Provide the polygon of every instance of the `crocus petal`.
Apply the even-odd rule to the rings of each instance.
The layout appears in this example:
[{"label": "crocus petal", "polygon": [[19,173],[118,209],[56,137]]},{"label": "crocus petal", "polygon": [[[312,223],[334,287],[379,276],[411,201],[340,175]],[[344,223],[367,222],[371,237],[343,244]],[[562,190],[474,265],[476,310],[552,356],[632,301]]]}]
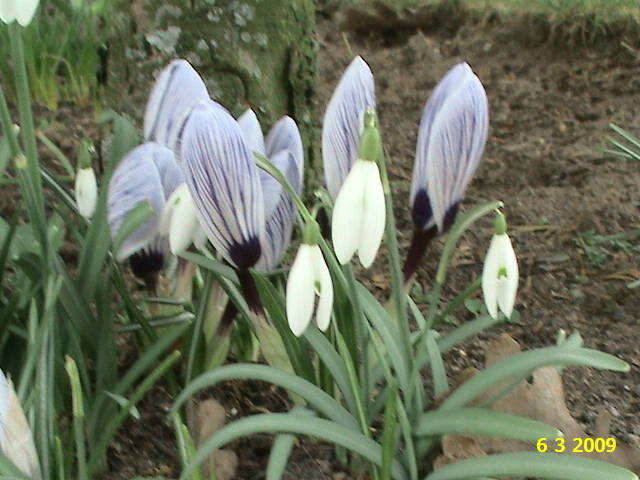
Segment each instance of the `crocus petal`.
[{"label": "crocus petal", "polygon": [[315,261],[314,246],[303,244],[300,246],[288,276],[286,291],[286,312],[289,325],[294,335],[299,336],[305,331],[309,324],[313,315],[315,299]]},{"label": "crocus petal", "polygon": [[362,223],[360,235],[360,243],[358,247],[358,254],[361,264],[367,269],[374,261],[382,240],[385,228],[385,201],[383,189],[378,168],[374,162],[365,162],[365,175],[364,206],[362,212]]},{"label": "crocus petal", "polygon": [[0,371],[0,453],[14,463],[14,465],[30,479],[41,480],[41,472],[31,430],[18,399],[11,381]]},{"label": "crocus petal", "polygon": [[435,224],[442,233],[452,220],[452,214],[462,198],[482,155],[488,132],[488,105],[485,91],[478,78],[467,64],[462,63],[450,70],[436,87],[431,97],[424,108],[419,131],[410,198],[414,220],[419,228],[425,230]]},{"label": "crocus petal", "polygon": [[332,241],[337,258],[342,265],[349,262],[360,245],[361,234],[363,225],[364,203],[368,165],[366,161],[358,160],[353,166],[342,186],[335,202],[332,219]]},{"label": "crocus petal", "polygon": [[265,139],[259,122],[255,113],[250,108],[239,117],[237,121],[243,134],[248,147],[252,152],[256,152],[264,156],[266,151],[265,146]]},{"label": "crocus petal", "polygon": [[366,62],[359,55],[351,63],[343,75],[329,102],[323,121],[322,136],[322,152],[325,180],[329,192],[333,198],[337,197],[343,183],[356,159],[361,128],[362,116],[365,109],[375,109],[375,94],[373,76]]},{"label": "crocus petal", "polygon": [[177,142],[179,133],[192,107],[201,100],[209,98],[206,86],[199,75],[186,60],[179,59],[173,61],[162,70],[156,81],[147,104],[144,117],[144,136],[146,141],[155,141],[170,148],[177,153],[179,149]]},{"label": "crocus petal", "polygon": [[294,188],[299,193],[302,187],[304,167],[304,152],[301,137],[297,126],[294,120],[288,116],[284,116],[273,125],[266,138],[266,153],[268,157],[273,159],[275,155],[284,150],[288,150],[293,156],[298,174],[296,182],[289,180]]},{"label": "crocus petal", "polygon": [[152,157],[161,180],[162,185],[165,198],[169,198],[178,187],[185,182],[183,174],[181,169],[176,162],[174,154],[169,148],[156,143],[149,142],[154,146],[150,150],[152,153]]},{"label": "crocus petal", "polygon": [[75,198],[77,207],[80,214],[87,219],[91,218],[95,210],[97,202],[97,183],[93,167],[79,169],[75,181]]},{"label": "crocus petal", "polygon": [[[288,192],[280,187],[276,206],[266,220],[264,241],[262,247],[262,256],[255,268],[261,271],[270,271],[277,267],[290,242],[295,215],[293,201]],[[298,177],[298,169],[296,160],[289,150],[278,152],[273,160],[274,165],[282,172],[295,189]],[[296,189],[296,193],[301,194],[301,184],[299,189]]]},{"label": "crocus petal", "polygon": [[315,273],[316,285],[319,285],[319,292],[315,292],[319,295],[319,300],[316,313],[316,324],[320,330],[325,331],[328,327],[331,319],[331,315],[333,307],[333,286],[331,277],[320,248],[314,244],[313,259]]},{"label": "crocus petal", "polygon": [[129,236],[116,254],[117,261],[122,261],[151,242],[157,234],[161,215],[164,207],[165,200],[161,180],[152,156],[158,145],[151,143],[146,143],[130,151],[117,166],[109,183],[107,211],[108,221],[112,237],[116,237],[123,222],[131,210],[140,202],[148,201],[155,214]]},{"label": "crocus petal", "polygon": [[[260,181],[262,188],[265,213],[265,218],[269,218],[273,213],[279,202],[283,189],[282,185],[277,180],[264,170],[260,169]],[[290,151],[281,151],[269,160],[283,173],[288,169],[290,155]]]},{"label": "crocus petal", "polygon": [[261,253],[260,244],[264,229],[264,207],[258,169],[237,122],[224,108],[210,100],[197,104],[186,122],[181,139],[181,159],[186,181],[197,209],[199,220],[216,250],[228,261],[239,268],[249,268],[257,262]]}]

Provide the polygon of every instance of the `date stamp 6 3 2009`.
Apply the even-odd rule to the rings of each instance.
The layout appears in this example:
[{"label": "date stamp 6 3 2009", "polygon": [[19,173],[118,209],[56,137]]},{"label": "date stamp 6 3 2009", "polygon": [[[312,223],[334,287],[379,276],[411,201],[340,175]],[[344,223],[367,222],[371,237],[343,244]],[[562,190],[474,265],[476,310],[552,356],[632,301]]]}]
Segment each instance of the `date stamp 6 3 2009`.
[{"label": "date stamp 6 3 2009", "polygon": [[615,451],[617,446],[616,438],[611,437],[591,437],[567,439],[563,437],[551,438],[542,437],[537,440],[536,445],[536,450],[541,453],[547,452],[564,453],[610,453]]}]

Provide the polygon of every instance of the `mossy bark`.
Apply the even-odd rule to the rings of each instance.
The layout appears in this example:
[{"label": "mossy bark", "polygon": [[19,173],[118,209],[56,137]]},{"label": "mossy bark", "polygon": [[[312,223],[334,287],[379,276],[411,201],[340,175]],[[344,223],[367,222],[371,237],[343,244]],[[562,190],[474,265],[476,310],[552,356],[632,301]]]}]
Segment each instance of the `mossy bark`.
[{"label": "mossy bark", "polygon": [[300,127],[308,158],[313,159],[317,141],[312,124],[314,120],[313,103],[316,64],[315,21],[313,0],[134,0],[130,15],[121,15],[116,33],[110,41],[107,88],[109,103],[139,118],[153,81],[159,70],[172,58],[188,59],[204,78],[212,97],[226,106],[233,114],[238,115],[248,108],[254,109],[265,131],[281,116],[287,114],[293,117]]}]

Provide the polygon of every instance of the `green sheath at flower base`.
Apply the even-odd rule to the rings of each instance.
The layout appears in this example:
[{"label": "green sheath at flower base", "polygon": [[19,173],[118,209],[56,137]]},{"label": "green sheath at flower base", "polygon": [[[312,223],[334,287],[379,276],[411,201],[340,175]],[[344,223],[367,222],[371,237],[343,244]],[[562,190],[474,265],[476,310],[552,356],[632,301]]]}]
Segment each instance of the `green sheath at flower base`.
[{"label": "green sheath at flower base", "polygon": [[78,155],[78,169],[83,169],[90,168],[92,165],[91,157],[95,150],[94,146],[90,141],[85,139],[81,143]]},{"label": "green sheath at flower base", "polygon": [[318,224],[315,220],[313,221],[309,221],[305,226],[303,234],[303,243],[310,245],[317,245],[320,234],[320,229]]},{"label": "green sheath at flower base", "polygon": [[381,142],[376,113],[373,109],[369,109],[364,112],[364,126],[359,145],[358,152],[358,158],[364,160],[376,162],[378,158],[381,146]]},{"label": "green sheath at flower base", "polygon": [[496,216],[494,224],[495,234],[497,235],[501,235],[506,233],[507,229],[507,223],[505,215],[500,211],[498,209],[496,212]]}]

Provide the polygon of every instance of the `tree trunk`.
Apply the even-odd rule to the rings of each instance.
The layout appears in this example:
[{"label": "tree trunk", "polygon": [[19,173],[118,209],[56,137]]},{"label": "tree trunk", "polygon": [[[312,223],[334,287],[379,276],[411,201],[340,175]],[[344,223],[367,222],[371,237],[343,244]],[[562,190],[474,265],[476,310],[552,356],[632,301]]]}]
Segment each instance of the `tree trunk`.
[{"label": "tree trunk", "polygon": [[236,116],[248,108],[254,109],[266,133],[275,120],[288,113],[299,124],[310,165],[316,150],[316,137],[313,127],[314,118],[313,102],[316,67],[314,0],[133,0],[131,14],[115,20],[117,28],[109,43],[107,94],[111,105],[138,118],[143,114],[141,108],[147,98],[154,79],[160,69],[173,58],[184,58],[191,62],[205,80],[212,97],[224,105]]}]

